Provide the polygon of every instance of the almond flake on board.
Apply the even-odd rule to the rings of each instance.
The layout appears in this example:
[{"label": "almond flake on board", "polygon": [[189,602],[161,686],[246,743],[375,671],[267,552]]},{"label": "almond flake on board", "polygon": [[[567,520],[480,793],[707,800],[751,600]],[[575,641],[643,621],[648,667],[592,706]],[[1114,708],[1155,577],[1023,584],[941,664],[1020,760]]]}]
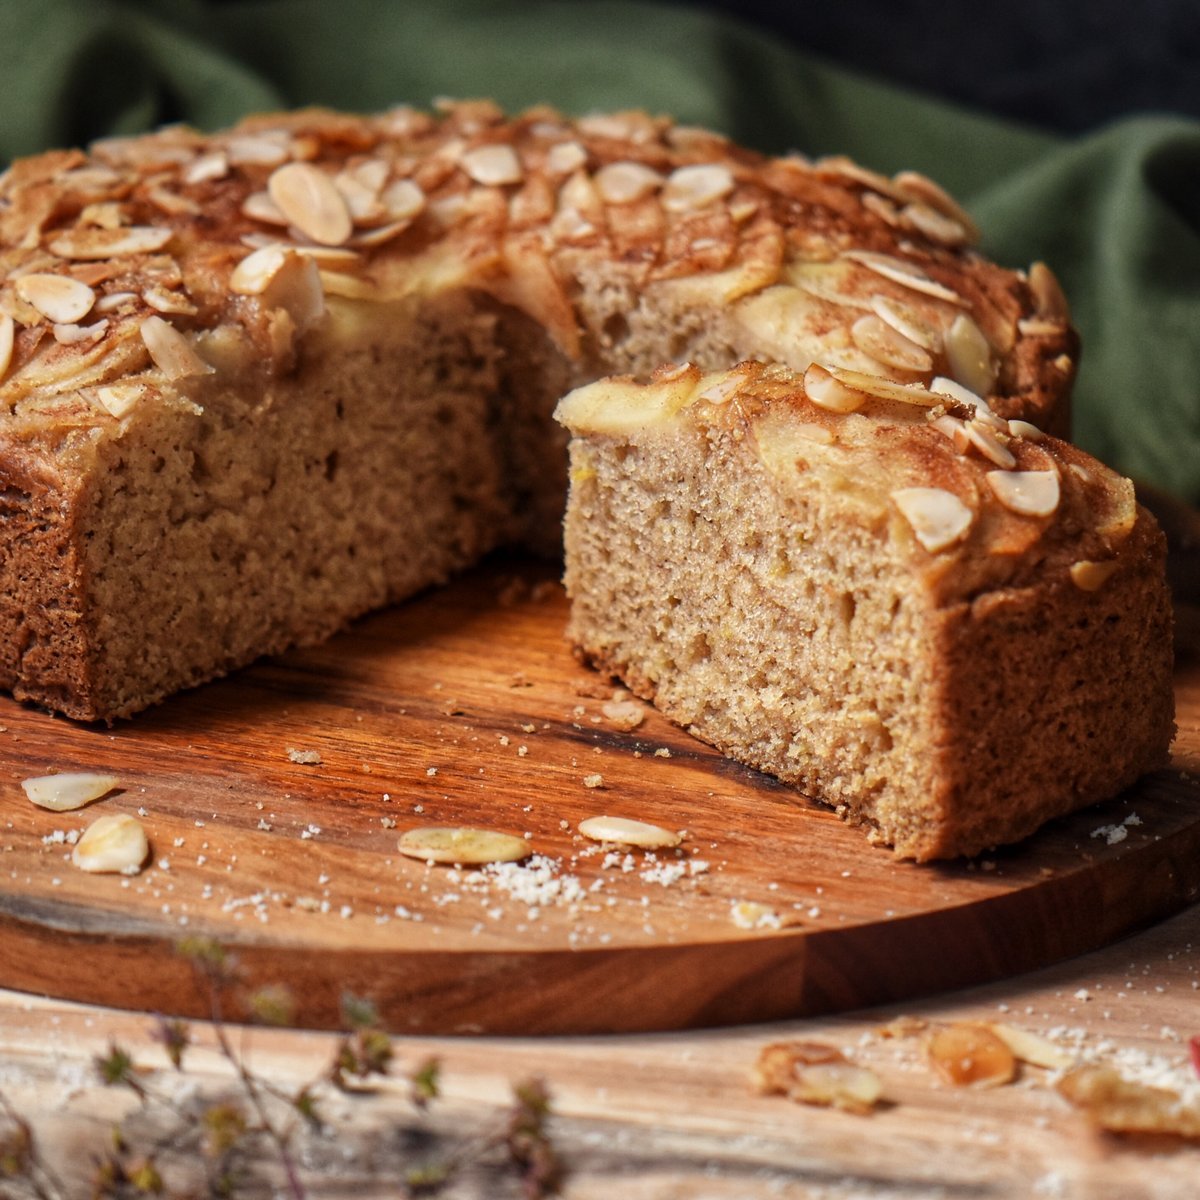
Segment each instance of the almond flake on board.
[{"label": "almond flake on board", "polygon": [[429,863],[475,865],[494,863],[515,862],[527,857],[533,852],[529,842],[522,838],[492,830],[464,827],[420,827],[406,831],[397,844],[400,853]]},{"label": "almond flake on board", "polygon": [[28,778],[22,781],[22,787],[30,801],[39,807],[51,811],[59,812],[76,810],[106,795],[118,786],[117,776],[88,772],[65,772],[57,774]]}]

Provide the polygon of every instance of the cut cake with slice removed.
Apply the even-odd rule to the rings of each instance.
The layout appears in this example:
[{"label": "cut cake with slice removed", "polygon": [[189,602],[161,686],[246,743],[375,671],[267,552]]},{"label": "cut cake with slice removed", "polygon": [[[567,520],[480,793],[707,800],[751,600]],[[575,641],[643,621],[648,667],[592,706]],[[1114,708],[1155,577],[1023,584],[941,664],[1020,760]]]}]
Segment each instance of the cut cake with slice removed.
[{"label": "cut cake with slice removed", "polygon": [[316,110],[262,115],[211,135],[180,127],[19,160],[0,176],[0,689],[76,718],[114,720],[266,654],[324,638],[358,615],[443,581],[493,548],[516,543],[556,551],[566,487],[565,437],[549,416],[562,393],[589,380],[686,359],[713,370],[758,357],[804,368],[812,359],[909,383],[946,375],[988,395],[997,412],[1065,431],[1078,345],[1060,290],[1045,266],[1011,272],[975,252],[971,220],[938,186],[908,171],[889,179],[842,159],[767,158],[714,134],[634,111],[569,118],[543,107],[509,118],[492,103],[477,101],[359,116]]},{"label": "cut cake with slice removed", "polygon": [[565,530],[571,637],[586,660],[615,675],[681,725],[733,758],[782,778],[831,806],[903,856],[922,861],[971,854],[1025,837],[1048,819],[1114,795],[1146,771],[1165,765],[1173,732],[1171,615],[1163,539],[1152,517],[1135,503],[1132,484],[1073,446],[997,416],[981,398],[942,378],[927,388],[814,365],[802,376],[779,366],[747,363],[710,375],[688,366],[661,370],[646,384],[627,377],[599,381],[565,396],[555,414],[570,432],[570,493]]}]

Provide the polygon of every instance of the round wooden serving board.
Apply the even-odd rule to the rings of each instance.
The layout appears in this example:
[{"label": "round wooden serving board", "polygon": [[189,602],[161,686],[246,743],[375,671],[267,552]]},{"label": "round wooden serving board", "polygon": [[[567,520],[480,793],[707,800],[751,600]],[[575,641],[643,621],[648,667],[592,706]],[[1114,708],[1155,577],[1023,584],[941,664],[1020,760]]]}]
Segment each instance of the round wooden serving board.
[{"label": "round wooden serving board", "polygon": [[[1200,670],[1193,664],[1176,678],[1180,729],[1174,764],[1105,806],[1054,823],[1025,844],[970,862],[924,867],[897,861],[823,807],[713,752],[648,709],[640,726],[625,732],[602,713],[612,689],[574,661],[562,636],[567,604],[547,569],[496,563],[409,604],[364,620],[343,635],[186,694],[113,729],[77,725],[0,699],[0,792],[5,816],[0,847],[0,985],[69,999],[190,1016],[206,1016],[212,1003],[177,944],[189,934],[215,938],[235,954],[240,980],[223,999],[227,1016],[243,1016],[249,988],[280,983],[292,990],[299,1025],[337,1026],[343,992],[372,998],[393,1032],[549,1033],[655,1030],[777,1019],[891,1001],[1020,972],[1101,945],[1200,896],[1200,747]],[[484,870],[430,867],[397,854],[398,836],[413,825],[471,825],[527,835],[536,856],[522,867]],[[68,838],[102,812],[138,812],[152,842],[152,862],[136,877],[86,875],[70,865]],[[83,811],[53,815],[29,804],[18,781],[58,769],[113,772],[121,789]],[[606,812],[688,831],[679,849],[654,854],[601,847],[576,834],[578,821]],[[319,764],[296,762],[288,751],[319,753]]]}]

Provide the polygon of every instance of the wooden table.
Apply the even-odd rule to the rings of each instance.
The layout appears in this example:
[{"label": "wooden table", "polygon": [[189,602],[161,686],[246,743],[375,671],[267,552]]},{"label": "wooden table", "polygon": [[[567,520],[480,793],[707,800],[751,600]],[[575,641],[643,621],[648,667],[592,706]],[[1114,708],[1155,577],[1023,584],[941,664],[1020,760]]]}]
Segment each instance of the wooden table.
[{"label": "wooden table", "polygon": [[[918,1039],[883,1040],[877,1028],[901,1011],[932,1020],[999,1020],[1048,1035],[1099,1059],[1145,1068],[1159,1060],[1186,1078],[1187,1038],[1200,1031],[1200,907],[1106,949],[1017,979],[904,1006],[837,1017],[714,1031],[600,1038],[396,1040],[399,1063],[411,1066],[430,1054],[442,1057],[444,1092],[428,1123],[456,1135],[487,1129],[507,1102],[509,1082],[540,1074],[554,1098],[553,1137],[571,1172],[564,1194],[575,1200],[754,1200],[772,1198],[993,1198],[1068,1197],[1083,1200],[1195,1197],[1200,1176],[1200,1146],[1099,1136],[1050,1088],[1044,1071],[1029,1067],[1017,1084],[986,1091],[960,1090],[937,1082],[923,1060]],[[1,992],[0,997],[0,1089],[30,1121],[51,1162],[76,1181],[119,1111],[137,1114],[137,1102],[90,1082],[90,1062],[117,1040],[160,1077],[173,1078],[162,1051],[148,1037],[149,1017]],[[882,1076],[891,1105],[863,1118],[753,1094],[747,1080],[761,1046],[782,1038],[818,1039],[840,1047]],[[333,1102],[329,1110],[339,1128],[336,1139],[312,1139],[306,1180],[311,1196],[383,1195],[383,1181],[396,1178],[396,1152],[378,1133],[390,1123],[414,1120],[401,1083],[393,1082],[371,1099]],[[319,1073],[333,1054],[336,1034],[256,1029],[248,1039],[247,1060],[258,1070],[293,1086]],[[209,1097],[231,1088],[231,1072],[212,1050],[212,1035],[200,1026],[187,1074]],[[466,1177],[456,1196],[502,1197],[518,1191],[477,1174]]]}]

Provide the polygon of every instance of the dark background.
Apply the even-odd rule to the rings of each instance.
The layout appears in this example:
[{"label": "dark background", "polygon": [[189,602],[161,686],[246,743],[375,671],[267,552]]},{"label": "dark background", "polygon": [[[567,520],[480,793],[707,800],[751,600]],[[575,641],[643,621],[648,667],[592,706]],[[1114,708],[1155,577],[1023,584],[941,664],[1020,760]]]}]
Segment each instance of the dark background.
[{"label": "dark background", "polygon": [[1200,0],[810,0],[674,0],[675,6],[708,8],[786,37],[797,48],[870,75],[1049,130],[1077,134],[1133,112],[1175,112],[1200,118]]}]

